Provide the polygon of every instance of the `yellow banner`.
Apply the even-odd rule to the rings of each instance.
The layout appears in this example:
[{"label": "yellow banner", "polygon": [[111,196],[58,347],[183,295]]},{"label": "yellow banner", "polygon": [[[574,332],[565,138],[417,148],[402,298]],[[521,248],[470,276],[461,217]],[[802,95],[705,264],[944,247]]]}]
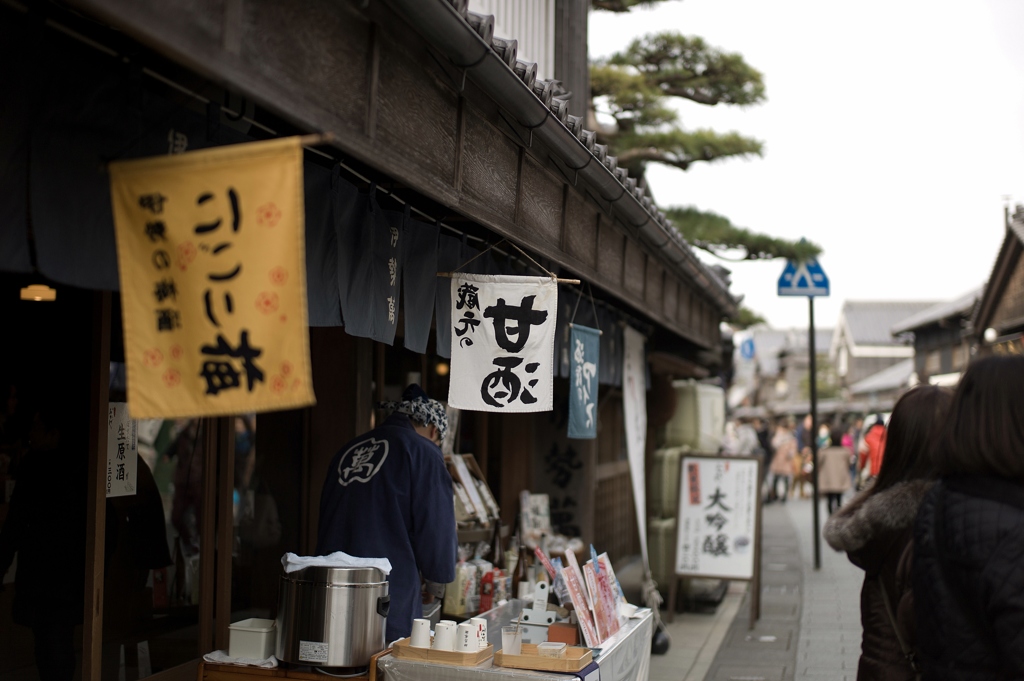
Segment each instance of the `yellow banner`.
[{"label": "yellow banner", "polygon": [[177,155],[111,163],[110,175],[121,290],[129,407],[134,418],[213,416],[295,408],[314,404],[309,357],[305,266],[302,152],[299,137],[200,150]]}]

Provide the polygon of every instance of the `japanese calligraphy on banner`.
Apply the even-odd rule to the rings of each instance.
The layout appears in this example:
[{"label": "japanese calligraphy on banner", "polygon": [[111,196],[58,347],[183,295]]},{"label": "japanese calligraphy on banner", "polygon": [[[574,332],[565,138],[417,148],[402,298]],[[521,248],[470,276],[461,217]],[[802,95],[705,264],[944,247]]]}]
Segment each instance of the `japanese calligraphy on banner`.
[{"label": "japanese calligraphy on banner", "polygon": [[677,531],[676,573],[680,575],[741,579],[752,579],[754,574],[759,507],[759,480],[758,459],[750,458],[688,457],[682,459]]},{"label": "japanese calligraphy on banner", "polygon": [[514,413],[548,411],[552,409],[554,344],[557,304],[557,283],[550,278],[515,276],[480,275],[455,273],[451,283],[451,304],[452,342],[449,405],[460,409]]},{"label": "japanese calligraphy on banner", "polygon": [[601,331],[572,323],[570,333],[570,392],[568,438],[592,439],[597,437],[597,420],[598,374]]},{"label": "japanese calligraphy on banner", "polygon": [[623,377],[622,381],[624,422],[627,450],[642,556],[645,572],[650,572],[647,540],[645,454],[647,423],[646,396],[646,361],[644,336],[628,325],[624,330]]},{"label": "japanese calligraphy on banner", "polygon": [[135,418],[210,416],[295,408],[314,404],[309,361],[305,266],[302,152],[299,137],[216,148],[177,155],[111,163],[110,173],[121,288],[129,401]]},{"label": "japanese calligraphy on banner", "polygon": [[111,402],[108,407],[107,442],[106,497],[136,495],[138,455],[138,435],[137,422],[129,416],[127,404],[122,402]]}]

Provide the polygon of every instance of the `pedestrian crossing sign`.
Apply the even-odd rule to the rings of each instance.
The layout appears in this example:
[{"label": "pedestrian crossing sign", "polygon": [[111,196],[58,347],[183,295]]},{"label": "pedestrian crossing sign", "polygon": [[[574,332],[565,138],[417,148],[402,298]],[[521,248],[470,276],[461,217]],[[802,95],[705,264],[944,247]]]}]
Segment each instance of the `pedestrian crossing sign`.
[{"label": "pedestrian crossing sign", "polygon": [[778,281],[778,296],[785,296],[826,297],[830,296],[830,285],[828,277],[816,259],[812,259],[800,262],[788,260],[783,272]]}]

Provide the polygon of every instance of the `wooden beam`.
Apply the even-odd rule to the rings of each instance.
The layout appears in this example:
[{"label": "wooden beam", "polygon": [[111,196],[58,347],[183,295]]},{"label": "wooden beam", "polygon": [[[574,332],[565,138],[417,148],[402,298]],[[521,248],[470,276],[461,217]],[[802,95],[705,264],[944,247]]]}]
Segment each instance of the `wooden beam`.
[{"label": "wooden beam", "polygon": [[100,681],[101,673],[103,630],[103,591],[105,540],[107,422],[109,402],[110,328],[111,324],[111,293],[106,291],[93,293],[93,315],[89,419],[88,484],[86,515],[86,553],[82,658],[82,681]]},{"label": "wooden beam", "polygon": [[456,114],[457,118],[456,123],[455,155],[454,164],[454,175],[453,188],[458,192],[462,192],[462,178],[464,163],[464,157],[466,118],[466,114],[465,110],[466,102],[465,98],[460,95],[458,99]]},{"label": "wooden beam", "polygon": [[489,427],[488,412],[476,412],[474,427],[474,454],[485,480],[487,479],[489,451]]},{"label": "wooden beam", "polygon": [[313,513],[316,507],[310,507],[314,503],[318,503],[320,495],[314,493],[322,481],[314,480],[312,456],[313,424],[312,408],[302,409],[302,425],[301,462],[302,468],[301,487],[305,501],[300,505],[300,546],[306,551],[305,555],[314,555],[316,540],[316,529],[312,523]]},{"label": "wooden beam", "polygon": [[201,422],[202,433],[196,433],[203,438],[203,482],[201,506],[199,584],[199,613],[198,654],[201,656],[214,650],[215,638],[214,626],[216,573],[215,569],[216,537],[217,465],[218,434],[217,419],[207,418]]},{"label": "wooden beam", "polygon": [[372,140],[376,137],[377,117],[379,102],[380,40],[380,27],[375,23],[370,23],[369,28],[369,49],[367,57],[366,79],[368,92],[367,97],[366,118],[364,130],[367,137]]},{"label": "wooden beam", "polygon": [[234,533],[233,512],[235,441],[234,417],[217,418],[217,449],[216,456],[218,463],[217,494],[217,555],[215,597],[215,647],[219,650],[226,650],[228,646],[229,627],[231,616],[231,597],[232,563]]},{"label": "wooden beam", "polygon": [[354,434],[359,434],[370,430],[373,407],[372,383],[373,379],[373,341],[360,337],[356,342],[355,392],[356,396]]},{"label": "wooden beam", "polygon": [[386,346],[382,343],[375,343],[374,382],[374,400],[376,403],[384,400],[385,379]]},{"label": "wooden beam", "polygon": [[224,51],[234,55],[241,55],[243,23],[245,19],[244,0],[224,0],[224,15],[222,27],[222,44]]},{"label": "wooden beam", "polygon": [[513,219],[514,226],[520,226],[522,217],[522,202],[523,180],[524,167],[526,152],[525,147],[520,147],[517,164],[517,171],[515,197],[515,209]]},{"label": "wooden beam", "polygon": [[559,247],[561,251],[568,252],[568,238],[567,234],[568,228],[568,204],[569,188],[568,184],[562,184],[562,191],[560,233],[560,243]]}]

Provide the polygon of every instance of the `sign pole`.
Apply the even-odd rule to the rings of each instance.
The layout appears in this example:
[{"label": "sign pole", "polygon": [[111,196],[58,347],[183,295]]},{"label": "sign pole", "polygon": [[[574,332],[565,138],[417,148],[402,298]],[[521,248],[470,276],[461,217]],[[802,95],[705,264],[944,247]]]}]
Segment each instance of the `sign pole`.
[{"label": "sign pole", "polygon": [[821,549],[819,507],[819,488],[817,403],[815,330],[814,315],[814,296],[808,296],[809,306],[809,366],[810,388],[810,408],[812,420],[812,426],[810,436],[812,456],[813,506],[814,567],[817,571],[821,569]]},{"label": "sign pole", "polygon": [[809,343],[810,413],[812,421],[810,440],[812,455],[814,568],[819,571],[821,566],[819,489],[817,431],[818,424],[817,413],[817,390],[814,309],[814,296],[830,296],[830,282],[824,271],[815,258],[804,260],[788,260],[786,265],[778,281],[778,296],[807,296],[809,303]]}]

